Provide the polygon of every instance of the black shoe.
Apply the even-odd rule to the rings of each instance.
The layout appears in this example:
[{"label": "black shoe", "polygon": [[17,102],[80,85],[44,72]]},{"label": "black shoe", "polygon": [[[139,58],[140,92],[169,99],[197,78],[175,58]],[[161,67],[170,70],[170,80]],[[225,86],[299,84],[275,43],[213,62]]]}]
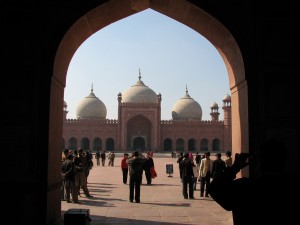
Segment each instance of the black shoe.
[{"label": "black shoe", "polygon": [[136,203],[140,203],[139,199],[137,202],[136,200]]},{"label": "black shoe", "polygon": [[184,199],[188,199],[187,195],[186,197],[185,195]]},{"label": "black shoe", "polygon": [[86,195],[86,197],[90,198],[94,197],[91,195]]},{"label": "black shoe", "polygon": [[196,199],[194,197],[190,197],[190,199]]},{"label": "black shoe", "polygon": [[201,194],[200,197],[203,197],[203,194]]}]

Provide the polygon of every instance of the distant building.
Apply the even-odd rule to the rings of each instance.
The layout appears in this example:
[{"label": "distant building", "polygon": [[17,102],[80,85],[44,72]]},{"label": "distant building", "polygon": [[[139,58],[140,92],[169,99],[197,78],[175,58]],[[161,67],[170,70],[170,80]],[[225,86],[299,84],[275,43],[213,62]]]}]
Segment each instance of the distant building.
[{"label": "distant building", "polygon": [[93,151],[100,150],[128,151],[137,150],[145,151],[146,150],[163,151],[224,152],[232,149],[231,133],[231,97],[227,94],[223,99],[224,121],[219,120],[219,109],[218,104],[214,102],[211,106],[211,121],[202,121],[202,109],[198,102],[191,98],[187,89],[185,95],[176,102],[172,108],[172,120],[161,120],[161,93],[157,94],[150,88],[144,84],[139,73],[138,81],[123,93],[118,94],[118,120],[106,119],[107,110],[105,104],[93,93],[93,86],[90,94],[79,102],[76,111],[77,119],[67,119],[67,103],[64,101],[63,148],[75,149],[80,148]]}]

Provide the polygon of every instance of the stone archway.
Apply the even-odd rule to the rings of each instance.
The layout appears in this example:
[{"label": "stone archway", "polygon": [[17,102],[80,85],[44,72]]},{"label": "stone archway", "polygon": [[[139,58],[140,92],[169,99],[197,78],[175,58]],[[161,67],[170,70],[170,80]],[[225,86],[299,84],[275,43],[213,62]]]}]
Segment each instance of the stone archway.
[{"label": "stone archway", "polygon": [[[128,1],[116,0],[112,0],[92,10],[83,16],[71,27],[62,40],[57,52],[51,89],[51,103],[50,134],[56,135],[53,129],[59,129],[53,125],[56,118],[62,117],[63,101],[63,95],[67,71],[70,62],[75,52],[84,41],[96,32],[114,22],[149,8],[165,15],[186,25],[203,36],[213,44],[219,52],[223,59],[227,69],[228,73],[231,92],[232,106],[232,136],[235,137],[232,141],[232,149],[233,153],[238,152],[242,149],[248,153],[248,104],[247,83],[245,79],[243,59],[238,46],[230,32],[216,19],[198,7],[187,1],[178,1],[172,0],[163,2],[158,0]],[[57,102],[61,102],[61,107],[57,107]]]},{"label": "stone archway", "polygon": [[[248,88],[245,76],[243,58],[237,43],[231,33],[216,19],[198,7],[187,1],[183,1],[171,0],[167,1],[155,0],[133,0],[129,1],[119,0],[109,0],[90,11],[77,20],[65,35],[57,50],[54,66],[54,72],[51,83],[50,115],[49,120],[49,150],[49,154],[55,153],[61,144],[61,140],[63,125],[63,106],[64,88],[66,84],[66,77],[69,64],[75,52],[84,41],[96,32],[112,23],[149,8],[165,15],[191,28],[203,36],[214,45],[219,52],[225,63],[228,72],[230,91],[231,89],[232,113],[232,149],[233,154],[240,151],[249,152],[249,139],[248,135],[249,131],[248,120]],[[48,164],[50,167],[59,165],[57,164]],[[56,202],[58,208],[61,202]],[[243,171],[246,176],[248,171]],[[51,172],[52,168],[48,168]]]}]

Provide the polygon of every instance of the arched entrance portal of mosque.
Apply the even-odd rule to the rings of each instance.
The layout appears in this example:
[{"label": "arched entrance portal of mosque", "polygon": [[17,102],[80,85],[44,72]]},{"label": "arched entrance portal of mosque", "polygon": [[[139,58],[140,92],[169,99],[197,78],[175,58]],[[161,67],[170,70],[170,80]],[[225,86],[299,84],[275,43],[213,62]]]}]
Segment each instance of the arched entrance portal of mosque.
[{"label": "arched entrance portal of mosque", "polygon": [[[60,173],[61,154],[56,149],[60,149],[63,126],[63,105],[64,91],[68,67],[73,56],[82,43],[92,35],[98,31],[112,23],[147,9],[151,9],[163,14],[191,28],[203,36],[214,45],[219,52],[225,63],[228,73],[232,104],[232,144],[232,150],[233,154],[241,151],[245,152],[249,152],[248,100],[248,89],[242,56],[240,49],[233,36],[224,25],[212,16],[197,6],[188,1],[180,1],[172,0],[168,1],[154,0],[131,1],[115,0],[109,0],[102,4],[82,15],[78,15],[78,19],[66,32],[64,37],[57,48],[51,84],[50,113],[49,116],[49,138],[50,142],[48,154],[48,159],[57,159],[56,163],[48,163],[48,170],[56,174]],[[60,217],[60,200],[56,198],[51,198],[51,195],[56,196],[59,190],[48,193],[48,199],[55,199],[52,201],[49,200],[47,208],[51,209],[47,214],[49,221],[54,216]],[[57,182],[61,182],[59,176],[56,176]],[[243,175],[247,175],[248,171],[242,171]],[[150,136],[146,138],[151,142]],[[50,183],[56,183],[52,179]]]},{"label": "arched entrance portal of mosque", "polygon": [[140,150],[144,151],[145,150],[151,149],[151,135],[152,137],[151,128],[151,122],[146,118],[140,115],[139,115],[130,119],[127,123],[127,149],[136,150]]}]

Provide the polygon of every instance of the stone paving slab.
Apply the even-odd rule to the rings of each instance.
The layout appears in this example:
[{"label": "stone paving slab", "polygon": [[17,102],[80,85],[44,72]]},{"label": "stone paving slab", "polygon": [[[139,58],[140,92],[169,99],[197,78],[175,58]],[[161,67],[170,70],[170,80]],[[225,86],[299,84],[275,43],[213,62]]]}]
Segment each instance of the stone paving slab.
[{"label": "stone paving slab", "polygon": [[[141,203],[134,203],[129,202],[129,186],[122,183],[122,174],[120,166],[121,157],[116,157],[114,167],[107,166],[108,160],[105,166],[97,166],[94,159],[94,166],[88,178],[88,188],[93,198],[79,197],[81,204],[67,203],[62,200],[61,208],[63,221],[64,214],[69,208],[89,209],[91,216],[91,225],[135,225],[139,224],[146,225],[177,225],[181,224],[214,225],[233,225],[231,212],[225,210],[221,207],[211,198],[200,198],[199,188],[200,186],[198,182],[194,200],[184,199],[182,195],[177,160],[177,158],[165,157],[160,157],[155,155],[153,157],[158,177],[153,180],[152,185],[141,184]],[[174,172],[170,178],[166,171],[166,164],[173,164],[173,168]],[[142,182],[146,183],[145,175]]]}]

